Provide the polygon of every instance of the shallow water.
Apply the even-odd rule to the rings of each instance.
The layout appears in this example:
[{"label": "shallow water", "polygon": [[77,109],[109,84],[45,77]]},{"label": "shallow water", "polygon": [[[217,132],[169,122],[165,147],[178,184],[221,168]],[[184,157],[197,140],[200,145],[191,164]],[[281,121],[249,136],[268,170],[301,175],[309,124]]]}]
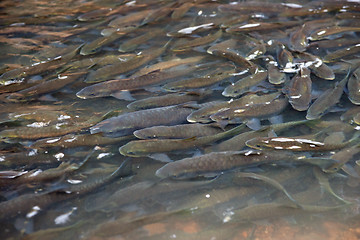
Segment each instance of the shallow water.
[{"label": "shallow water", "polygon": [[[0,204],[1,239],[333,239],[356,239],[360,238],[359,219],[359,181],[360,177],[358,141],[360,74],[359,69],[359,1],[205,1],[30,1],[14,2],[5,0],[0,3],[0,48],[3,53],[0,57]],[[160,125],[173,126],[185,123],[178,132],[168,127],[165,133],[150,133],[147,140],[136,139],[142,134],[133,131]],[[201,119],[187,116],[213,101],[222,101],[222,105]],[[150,104],[149,108],[179,105],[174,108],[141,111],[146,107],[144,103],[128,105],[136,100],[144,100],[175,93]],[[200,122],[199,130],[188,128],[196,122]],[[186,158],[193,163],[175,166]],[[105,85],[113,80],[118,80],[117,84]],[[159,171],[166,163],[169,167]]]}]

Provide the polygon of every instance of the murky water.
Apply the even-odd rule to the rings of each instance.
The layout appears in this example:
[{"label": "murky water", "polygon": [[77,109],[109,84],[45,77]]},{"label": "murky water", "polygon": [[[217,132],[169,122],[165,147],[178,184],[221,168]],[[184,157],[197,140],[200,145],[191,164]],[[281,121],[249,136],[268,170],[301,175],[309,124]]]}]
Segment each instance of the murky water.
[{"label": "murky water", "polygon": [[360,239],[359,216],[359,181],[360,177],[359,152],[360,56],[360,1],[170,1],[5,1],[0,2],[0,45],[1,51],[0,64],[0,209],[1,239],[310,239]]}]

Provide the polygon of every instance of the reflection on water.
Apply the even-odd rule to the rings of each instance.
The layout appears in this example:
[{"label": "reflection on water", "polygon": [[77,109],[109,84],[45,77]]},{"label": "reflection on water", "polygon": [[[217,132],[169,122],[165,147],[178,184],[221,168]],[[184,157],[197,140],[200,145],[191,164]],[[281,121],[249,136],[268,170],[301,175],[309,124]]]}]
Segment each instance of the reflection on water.
[{"label": "reflection on water", "polygon": [[209,1],[205,0],[163,1],[27,1],[22,2],[4,1],[0,3],[1,18],[0,115],[0,218],[2,239],[314,239],[358,239],[360,234],[359,223],[359,131],[360,78],[359,1]]}]

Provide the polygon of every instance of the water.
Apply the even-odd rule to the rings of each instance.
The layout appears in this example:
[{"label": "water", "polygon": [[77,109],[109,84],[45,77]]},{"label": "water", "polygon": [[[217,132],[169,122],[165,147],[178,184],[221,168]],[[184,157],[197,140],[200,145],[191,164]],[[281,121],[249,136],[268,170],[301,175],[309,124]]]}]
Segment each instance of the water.
[{"label": "water", "polygon": [[[0,2],[1,34],[0,78],[1,82],[0,125],[0,209],[1,239],[291,239],[359,239],[359,219],[358,110],[357,89],[359,80],[359,17],[360,3],[356,1],[238,1],[58,1],[44,2],[27,0],[22,2],[4,1]],[[169,88],[175,95],[154,104],[159,107],[181,104],[179,111],[194,111],[211,101],[222,101],[223,105],[210,114],[217,114],[229,108],[240,114],[244,112],[249,115],[227,115],[217,123],[207,116],[198,121],[223,133],[244,122],[248,125],[236,133],[211,140],[203,129],[200,136],[184,127],[181,131],[184,139],[158,141],[144,152],[137,148],[119,153],[119,148],[132,141],[140,143],[131,132],[145,127],[159,125],[159,113],[133,118],[131,114],[120,124],[111,125],[110,133],[101,128],[97,135],[93,126],[112,117],[136,111],[127,107],[130,102],[168,94]],[[182,167],[174,178],[162,178],[158,170],[170,161],[192,157],[197,158],[217,151],[248,159],[255,154],[267,154],[269,158],[260,163],[229,165],[202,163],[185,171]],[[81,95],[79,91],[94,84],[95,80],[104,82],[116,79],[128,79],[109,87],[98,97]],[[260,150],[248,148],[244,142],[257,137],[277,137],[282,137],[268,146],[263,141]],[[265,77],[242,82],[238,93],[229,94],[231,83],[266,70]],[[310,122],[309,106],[328,95],[316,120]],[[163,110],[165,125],[192,124],[195,120],[171,120],[175,116]],[[247,102],[232,104],[226,102],[247,98]],[[112,130],[114,126],[126,128],[121,131]],[[147,73],[146,78],[132,78]],[[99,94],[99,87],[90,93]],[[298,145],[304,138],[308,143]],[[311,72],[310,78],[306,73],[308,68]],[[295,144],[283,145],[291,141]]]}]

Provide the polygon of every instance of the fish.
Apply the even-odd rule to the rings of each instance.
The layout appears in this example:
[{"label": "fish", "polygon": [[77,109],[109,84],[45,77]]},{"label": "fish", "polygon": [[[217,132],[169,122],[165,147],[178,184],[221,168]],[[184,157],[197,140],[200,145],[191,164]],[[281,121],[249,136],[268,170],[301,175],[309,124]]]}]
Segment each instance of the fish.
[{"label": "fish", "polygon": [[[232,74],[235,73],[235,69],[231,66],[226,65],[222,65],[216,69],[216,71],[211,71],[211,73],[204,75],[206,76],[179,80],[169,83],[165,84],[162,88],[167,91],[171,91],[172,92],[181,90],[188,89],[200,88],[210,86],[219,82],[227,78],[231,77]],[[217,69],[221,68],[223,69],[220,73]]]},{"label": "fish", "polygon": [[301,207],[297,206],[293,203],[286,204],[282,203],[271,202],[269,203],[263,203],[251,205],[247,206],[247,207],[235,210],[233,220],[235,222],[241,221],[242,222],[252,222],[258,220],[268,219],[281,217],[288,216],[294,216],[302,214],[317,213],[336,210],[343,208],[348,205],[344,204],[332,206],[311,205],[305,204],[301,204]]},{"label": "fish", "polygon": [[233,137],[218,144],[205,148],[205,153],[214,152],[231,151],[239,151],[246,147],[246,141],[253,138],[262,137],[267,137],[270,133],[274,132],[277,134],[281,133],[292,127],[299,125],[305,124],[310,124],[311,120],[300,120],[298,121],[294,121],[264,126],[261,129],[248,131],[239,134]]},{"label": "fish", "polygon": [[120,28],[124,28],[128,26],[135,25],[139,25],[142,20],[146,18],[145,17],[155,11],[152,9],[143,9],[145,10],[138,11],[132,12],[134,13],[129,13],[123,16],[120,16],[109,22],[108,26],[115,29]]},{"label": "fish", "polygon": [[288,102],[287,98],[278,98],[271,101],[260,104],[251,104],[247,106],[236,108],[229,108],[214,114],[210,116],[212,120],[217,122],[226,121],[232,122],[232,120],[242,119],[243,120],[251,118],[259,118],[261,119],[270,117],[276,115],[280,114],[287,106]]},{"label": "fish", "polygon": [[234,51],[230,50],[223,50],[215,49],[211,51],[211,54],[217,56],[225,58],[230,60],[236,64],[241,67],[243,66],[247,68],[251,73],[255,73],[257,71],[258,67],[253,63],[238,53]]},{"label": "fish", "polygon": [[198,89],[200,90],[196,90],[188,92],[183,92],[166,94],[164,95],[145,98],[146,99],[137,100],[127,105],[127,109],[128,108],[132,110],[140,110],[159,107],[174,105],[194,101],[198,101],[208,96],[213,92],[210,90],[202,89]]},{"label": "fish", "polygon": [[316,31],[312,32],[308,39],[312,41],[315,41],[331,37],[331,35],[340,34],[340,33],[349,32],[359,32],[360,30],[360,28],[359,27],[343,26],[335,26],[331,27],[327,27],[318,29]]},{"label": "fish", "polygon": [[78,122],[74,124],[69,125],[60,123],[42,127],[21,127],[10,129],[4,130],[0,132],[0,138],[12,138],[31,139],[35,140],[35,139],[61,136],[72,132],[76,132],[81,130],[81,129],[90,127],[101,121],[102,117],[95,116],[83,122]]},{"label": "fish", "polygon": [[138,140],[132,141],[126,144],[119,148],[120,153],[125,156],[137,157],[148,156],[152,157],[152,154],[171,152],[178,150],[182,150],[189,149],[202,146],[219,140],[225,138],[238,134],[244,127],[245,129],[245,124],[242,124],[225,132],[221,132],[217,134],[208,136],[198,137],[193,137],[185,139],[158,139],[142,140]]},{"label": "fish", "polygon": [[93,54],[97,52],[104,46],[113,42],[122,37],[126,34],[137,29],[134,27],[129,27],[129,28],[125,30],[117,31],[108,36],[102,36],[89,43],[87,43],[81,48],[80,53],[81,55],[85,55],[84,56]]},{"label": "fish", "polygon": [[339,102],[341,97],[343,93],[343,90],[347,82],[348,82],[350,71],[349,71],[348,75],[343,79],[336,84],[334,88],[331,88],[322,93],[312,104],[309,108],[307,112],[306,119],[316,119],[321,117],[326,114],[329,109],[337,103]]},{"label": "fish", "polygon": [[144,34],[134,38],[132,38],[125,42],[120,45],[118,49],[119,52],[127,52],[135,50],[138,46],[139,45],[148,41],[158,36],[162,36],[160,35],[164,32],[163,31],[162,29],[154,28],[156,29],[151,29]]},{"label": "fish", "polygon": [[194,69],[190,67],[183,69],[167,70],[165,71],[155,70],[151,72],[144,75],[128,79],[121,79],[109,80],[104,82],[100,82],[86,87],[75,94],[79,98],[85,99],[101,97],[112,96],[119,92],[124,91],[140,89],[150,85],[156,84],[169,79],[178,77],[190,72]]},{"label": "fish", "polygon": [[134,137],[130,135],[117,138],[113,138],[105,137],[100,134],[68,134],[63,136],[55,138],[48,138],[37,140],[29,146],[34,149],[40,149],[53,147],[70,148],[81,146],[91,146],[106,145],[120,142],[133,139]]},{"label": "fish", "polygon": [[359,105],[360,105],[360,69],[358,68],[357,68],[350,77],[347,83],[348,95],[349,100],[354,104]]},{"label": "fish", "polygon": [[186,117],[194,110],[191,108],[185,106],[187,105],[176,105],[172,106],[169,106],[150,109],[136,111],[122,114],[118,116],[109,118],[90,128],[91,134],[102,132],[106,134],[114,134],[117,136],[122,136],[126,135],[131,134],[136,130],[143,128],[148,127],[159,125],[169,125],[180,124],[186,121]]},{"label": "fish", "polygon": [[316,56],[306,52],[302,52],[304,53],[297,53],[297,57],[303,60],[307,61],[305,64],[315,75],[326,80],[333,80],[335,79],[335,75],[332,69],[323,62],[320,57]]},{"label": "fish", "polygon": [[211,172],[215,172],[219,173],[223,171],[230,170],[236,168],[242,168],[251,167],[266,163],[271,163],[282,160],[289,161],[297,159],[295,156],[287,152],[282,152],[280,153],[272,151],[262,151],[246,150],[244,151],[236,151],[216,152],[210,153],[195,157],[186,158],[176,161],[168,163],[156,171],[155,175],[161,178],[193,178]]},{"label": "fish", "polygon": [[318,28],[321,27],[332,25],[332,19],[326,18],[324,19],[318,19],[306,22],[299,27],[292,31],[290,34],[289,42],[289,46],[290,50],[300,52],[305,52],[307,48],[309,45],[309,41],[308,37],[311,33],[312,32]]},{"label": "fish", "polygon": [[166,17],[173,11],[174,7],[177,3],[175,2],[173,2],[159,7],[153,11],[148,14],[143,20],[140,25],[146,25],[144,24],[154,23],[159,21]]},{"label": "fish", "polygon": [[11,188],[17,187],[23,184],[34,184],[38,185],[44,182],[48,182],[52,180],[55,180],[68,175],[70,173],[77,170],[83,166],[87,162],[88,158],[87,156],[82,162],[78,163],[63,162],[57,167],[44,170],[39,169],[35,169],[30,171],[27,171],[23,174],[17,176],[13,178],[0,178],[0,188],[8,188],[11,184]]},{"label": "fish", "polygon": [[252,94],[248,94],[241,97],[237,99],[232,99],[229,101],[219,101],[209,106],[196,110],[187,117],[188,122],[194,122],[207,123],[212,121],[210,117],[211,115],[216,113],[227,108],[245,107],[247,105],[264,103],[273,100],[281,95],[281,93],[277,92],[262,95]]},{"label": "fish", "polygon": [[83,22],[89,21],[93,21],[102,18],[110,12],[112,11],[112,8],[101,8],[103,9],[98,9],[84,13],[78,16],[77,19],[80,21],[85,21]]},{"label": "fish", "polygon": [[172,51],[178,52],[181,51],[185,51],[190,50],[194,47],[205,45],[215,41],[216,40],[222,37],[222,31],[221,29],[216,32],[217,33],[206,35],[208,36],[201,37],[186,41],[180,41],[175,43],[172,49]]},{"label": "fish", "polygon": [[126,169],[130,161],[124,161],[117,170],[116,170],[111,174],[98,179],[94,182],[90,183],[85,183],[72,186],[68,188],[45,192],[39,193],[32,193],[24,194],[18,197],[5,201],[0,202],[0,219],[9,219],[16,216],[27,213],[31,211],[38,211],[46,208],[50,205],[59,202],[67,200],[89,192],[95,189],[109,181],[118,177],[123,176],[129,175]]},{"label": "fish", "polygon": [[356,146],[347,147],[338,151],[329,158],[333,159],[338,161],[326,169],[323,169],[323,172],[328,173],[334,173],[339,171],[344,165],[345,164],[351,160],[354,156],[360,152],[360,148],[358,145],[354,145]]},{"label": "fish", "polygon": [[322,171],[322,170],[317,167],[314,167],[313,170],[313,172],[315,176],[319,182],[320,186],[323,188],[329,193],[337,199],[342,202],[346,204],[350,204],[352,203],[342,198],[334,192],[330,185],[329,180],[327,174]]},{"label": "fish", "polygon": [[260,150],[267,149],[285,150],[298,151],[310,151],[308,152],[317,151],[330,151],[344,148],[357,140],[357,134],[351,139],[347,142],[339,143],[333,143],[321,142],[305,138],[289,137],[259,137],[251,139],[246,141],[246,145],[251,148]]},{"label": "fish", "polygon": [[69,46],[68,48],[68,52],[61,56],[58,56],[46,61],[42,61],[35,63],[30,66],[15,69],[8,71],[4,73],[0,76],[0,84],[5,85],[9,84],[12,80],[20,80],[27,76],[34,75],[41,73],[45,71],[53,70],[58,68],[69,62],[73,57],[75,57],[79,50],[83,45],[81,44],[82,45]]},{"label": "fish", "polygon": [[327,63],[330,62],[334,62],[338,60],[347,56],[352,55],[359,53],[360,49],[360,43],[356,44],[356,45],[344,48],[339,49],[333,52],[328,53],[328,54],[323,57],[323,61]]},{"label": "fish", "polygon": [[217,26],[213,23],[207,23],[199,25],[195,26],[192,26],[169,32],[167,34],[168,37],[182,37],[186,36],[203,31],[207,31],[208,29],[212,29],[216,27]]},{"label": "fish", "polygon": [[40,95],[46,94],[60,89],[64,87],[69,84],[73,83],[81,77],[85,75],[85,72],[78,72],[74,73],[66,73],[60,74],[55,78],[48,81],[42,82],[40,83],[23,90],[11,94],[6,98],[10,101],[16,102],[34,98]]},{"label": "fish", "polygon": [[251,178],[263,181],[276,188],[285,194],[290,201],[301,208],[301,206],[288,192],[285,188],[285,187],[280,184],[279,182],[274,179],[271,178],[264,175],[259,175],[261,174],[242,172],[238,172],[236,175],[237,178]]},{"label": "fish", "polygon": [[278,63],[281,68],[285,68],[286,66],[287,65],[293,63],[294,57],[291,51],[287,50],[287,49],[284,44],[278,43],[276,49],[276,58]]},{"label": "fish", "polygon": [[309,69],[305,67],[301,67],[299,72],[287,83],[283,90],[286,94],[289,100],[289,102],[295,110],[300,111],[306,111],[309,107],[312,97],[311,93],[312,87],[312,82],[310,76],[310,71]]},{"label": "fish", "polygon": [[130,76],[130,78],[133,78],[137,76],[145,75],[150,72],[157,70],[163,70],[182,65],[184,66],[194,64],[199,62],[205,58],[204,56],[193,56],[195,57],[177,58],[173,58],[167,61],[162,61],[158,63],[144,67]]},{"label": "fish", "polygon": [[255,31],[266,31],[266,30],[289,27],[299,24],[299,22],[297,21],[288,21],[286,22],[252,22],[245,24],[242,23],[237,25],[232,26],[226,29],[226,32],[231,34],[236,33]]},{"label": "fish", "polygon": [[172,14],[171,13],[171,18],[175,20],[181,19],[183,16],[184,15],[191,9],[189,8],[192,8],[195,4],[191,2],[186,2],[182,3],[179,7],[175,8]]},{"label": "fish", "polygon": [[246,77],[241,79],[225,88],[223,92],[222,93],[223,96],[230,97],[235,97],[239,96],[243,94],[247,91],[253,86],[257,85],[258,84],[266,79],[268,74],[266,70],[257,70],[255,74]]},{"label": "fish", "polygon": [[193,137],[197,137],[196,138],[205,136],[214,135],[223,132],[223,130],[217,127],[210,124],[202,124],[196,123],[194,124],[184,124],[172,126],[156,126],[148,128],[137,130],[133,133],[137,138],[142,139],[155,139],[153,138],[162,139],[185,139]]},{"label": "fish", "polygon": [[108,65],[100,68],[95,71],[90,73],[85,80],[85,82],[90,83],[101,82],[107,80],[111,77],[119,74],[124,73],[137,68],[156,58],[162,54],[166,49],[169,43],[169,42],[162,47],[143,51],[135,57],[123,62],[120,58],[118,64]]},{"label": "fish", "polygon": [[283,72],[280,71],[278,64],[272,56],[266,64],[266,68],[268,73],[268,81],[272,84],[278,85],[284,83],[287,79],[287,75]]}]

